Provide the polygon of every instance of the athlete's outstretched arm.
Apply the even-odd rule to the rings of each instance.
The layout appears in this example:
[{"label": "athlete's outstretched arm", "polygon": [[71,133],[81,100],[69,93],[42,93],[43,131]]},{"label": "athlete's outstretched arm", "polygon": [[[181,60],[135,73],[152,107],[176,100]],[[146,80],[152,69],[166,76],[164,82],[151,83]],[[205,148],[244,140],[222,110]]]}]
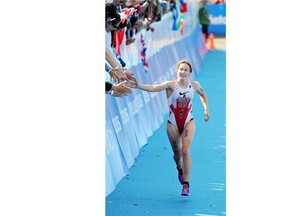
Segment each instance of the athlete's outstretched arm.
[{"label": "athlete's outstretched arm", "polygon": [[201,101],[204,109],[204,113],[205,117],[204,120],[207,121],[210,119],[210,116],[208,104],[208,98],[202,87],[200,85],[200,88],[195,91],[199,94],[200,98]]},{"label": "athlete's outstretched arm", "polygon": [[141,84],[137,82],[133,82],[133,86],[132,84],[131,87],[140,89],[145,91],[152,92],[156,92],[164,90],[168,88],[170,88],[171,81],[166,81],[162,82],[163,83],[153,85]]}]

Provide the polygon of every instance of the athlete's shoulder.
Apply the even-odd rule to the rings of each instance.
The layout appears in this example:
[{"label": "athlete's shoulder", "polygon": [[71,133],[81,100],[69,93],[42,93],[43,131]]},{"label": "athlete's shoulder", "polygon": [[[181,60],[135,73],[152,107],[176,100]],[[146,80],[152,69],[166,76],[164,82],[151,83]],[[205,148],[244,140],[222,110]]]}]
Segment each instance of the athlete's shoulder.
[{"label": "athlete's shoulder", "polygon": [[175,88],[175,84],[174,80],[168,80],[161,83],[161,85],[165,87],[167,90],[167,88],[172,89],[173,89]]},{"label": "athlete's shoulder", "polygon": [[175,85],[176,81],[174,80],[167,80],[169,81],[165,81],[163,82],[169,85]]},{"label": "athlete's shoulder", "polygon": [[197,81],[194,80],[189,82],[191,83],[193,87],[200,87],[202,85]]},{"label": "athlete's shoulder", "polygon": [[163,81],[162,84],[169,85],[174,84],[174,80],[166,80],[168,81]]},{"label": "athlete's shoulder", "polygon": [[199,82],[195,80],[191,80],[191,82],[190,80],[191,84],[201,84]]},{"label": "athlete's shoulder", "polygon": [[195,91],[200,88],[201,88],[201,84],[197,81],[191,81],[189,82],[193,85],[192,86],[195,90]]},{"label": "athlete's shoulder", "polygon": [[171,83],[175,83],[177,81],[175,80],[168,80],[165,82]]}]

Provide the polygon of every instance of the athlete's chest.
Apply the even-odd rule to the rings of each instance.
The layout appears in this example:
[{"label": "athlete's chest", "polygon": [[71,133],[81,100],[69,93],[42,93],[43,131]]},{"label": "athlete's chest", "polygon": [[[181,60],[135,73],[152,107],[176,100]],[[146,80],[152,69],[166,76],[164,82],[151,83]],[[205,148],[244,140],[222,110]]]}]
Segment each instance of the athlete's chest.
[{"label": "athlete's chest", "polygon": [[175,103],[182,104],[182,106],[186,106],[187,104],[191,102],[194,96],[194,90],[192,85],[190,83],[186,88],[182,88],[178,85],[176,85],[176,86],[173,93],[172,97],[172,101]]}]

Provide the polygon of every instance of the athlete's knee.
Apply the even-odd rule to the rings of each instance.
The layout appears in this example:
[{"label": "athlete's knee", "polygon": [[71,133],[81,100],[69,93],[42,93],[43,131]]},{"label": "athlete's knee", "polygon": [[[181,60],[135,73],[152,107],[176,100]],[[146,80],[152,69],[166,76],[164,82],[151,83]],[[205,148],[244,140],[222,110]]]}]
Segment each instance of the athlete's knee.
[{"label": "athlete's knee", "polygon": [[182,156],[185,157],[189,157],[190,156],[190,152],[189,148],[183,148],[181,152]]},{"label": "athlete's knee", "polygon": [[180,150],[179,144],[174,140],[170,140],[170,143],[172,148],[174,152],[176,152]]},{"label": "athlete's knee", "polygon": [[175,154],[175,152],[173,156],[174,160],[178,161],[176,160],[179,160],[181,158],[181,154],[180,153],[176,154],[178,153]]}]

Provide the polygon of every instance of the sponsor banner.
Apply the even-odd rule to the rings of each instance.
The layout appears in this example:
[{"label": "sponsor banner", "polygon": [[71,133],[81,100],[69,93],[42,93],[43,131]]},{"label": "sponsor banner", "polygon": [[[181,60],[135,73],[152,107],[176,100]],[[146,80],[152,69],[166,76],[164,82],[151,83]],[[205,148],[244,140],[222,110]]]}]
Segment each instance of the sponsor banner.
[{"label": "sponsor banner", "polygon": [[[112,174],[112,170],[110,166],[110,162],[108,161],[108,157],[106,154],[105,163],[105,192],[106,196],[110,194],[115,188],[117,184],[115,180],[118,179]],[[121,175],[121,177],[120,180],[122,177]]]},{"label": "sponsor banner", "polygon": [[226,4],[207,4],[206,6],[209,12],[211,22],[208,28],[208,33],[212,33],[215,35],[226,35]]},{"label": "sponsor banner", "polygon": [[[128,148],[130,149],[131,155],[134,158],[132,159],[136,158],[139,152],[139,150],[135,132],[132,124],[131,123],[131,110],[129,110],[128,105],[129,107],[129,103],[127,103],[127,98],[115,98],[116,100],[117,107],[119,111],[122,124],[123,132],[125,135],[127,139]],[[144,133],[142,132],[140,131],[140,133]]]},{"label": "sponsor banner", "polygon": [[105,164],[106,186],[106,194],[109,194],[114,190],[116,185],[123,177],[124,176],[128,174],[128,168],[120,148],[114,128],[110,117],[109,112],[106,111],[105,116],[106,121],[105,124],[106,129],[105,136],[105,143],[106,157]]},{"label": "sponsor banner", "polygon": [[[139,148],[140,148],[147,143],[147,138],[151,136],[153,133],[158,127],[153,130],[152,128],[152,124],[148,117],[149,117],[151,112],[154,112],[150,109],[150,105],[148,104],[151,100],[151,99],[148,92],[141,91],[137,89],[133,89],[133,93],[126,97],[127,99],[127,103],[128,109],[135,133],[138,140],[138,144]],[[142,64],[138,64],[138,65],[128,70],[128,71],[133,72],[138,81],[141,82],[139,78],[143,72],[142,69],[143,69],[143,65]]]},{"label": "sponsor banner", "polygon": [[136,91],[133,91],[133,100],[128,101],[128,105],[131,116],[134,132],[138,141],[138,148],[140,148],[146,144],[147,142],[147,138],[152,135],[151,124],[146,117],[147,115],[145,111],[146,110],[143,98],[141,93],[137,93]]},{"label": "sponsor banner", "polygon": [[106,110],[110,115],[111,120],[114,131],[115,129],[116,138],[117,136],[117,141],[123,155],[123,157],[128,168],[129,168],[133,165],[135,158],[134,158],[130,148],[127,134],[125,134],[124,125],[122,121],[120,111],[118,108],[115,97],[108,97],[111,95],[107,95],[106,98]]}]

